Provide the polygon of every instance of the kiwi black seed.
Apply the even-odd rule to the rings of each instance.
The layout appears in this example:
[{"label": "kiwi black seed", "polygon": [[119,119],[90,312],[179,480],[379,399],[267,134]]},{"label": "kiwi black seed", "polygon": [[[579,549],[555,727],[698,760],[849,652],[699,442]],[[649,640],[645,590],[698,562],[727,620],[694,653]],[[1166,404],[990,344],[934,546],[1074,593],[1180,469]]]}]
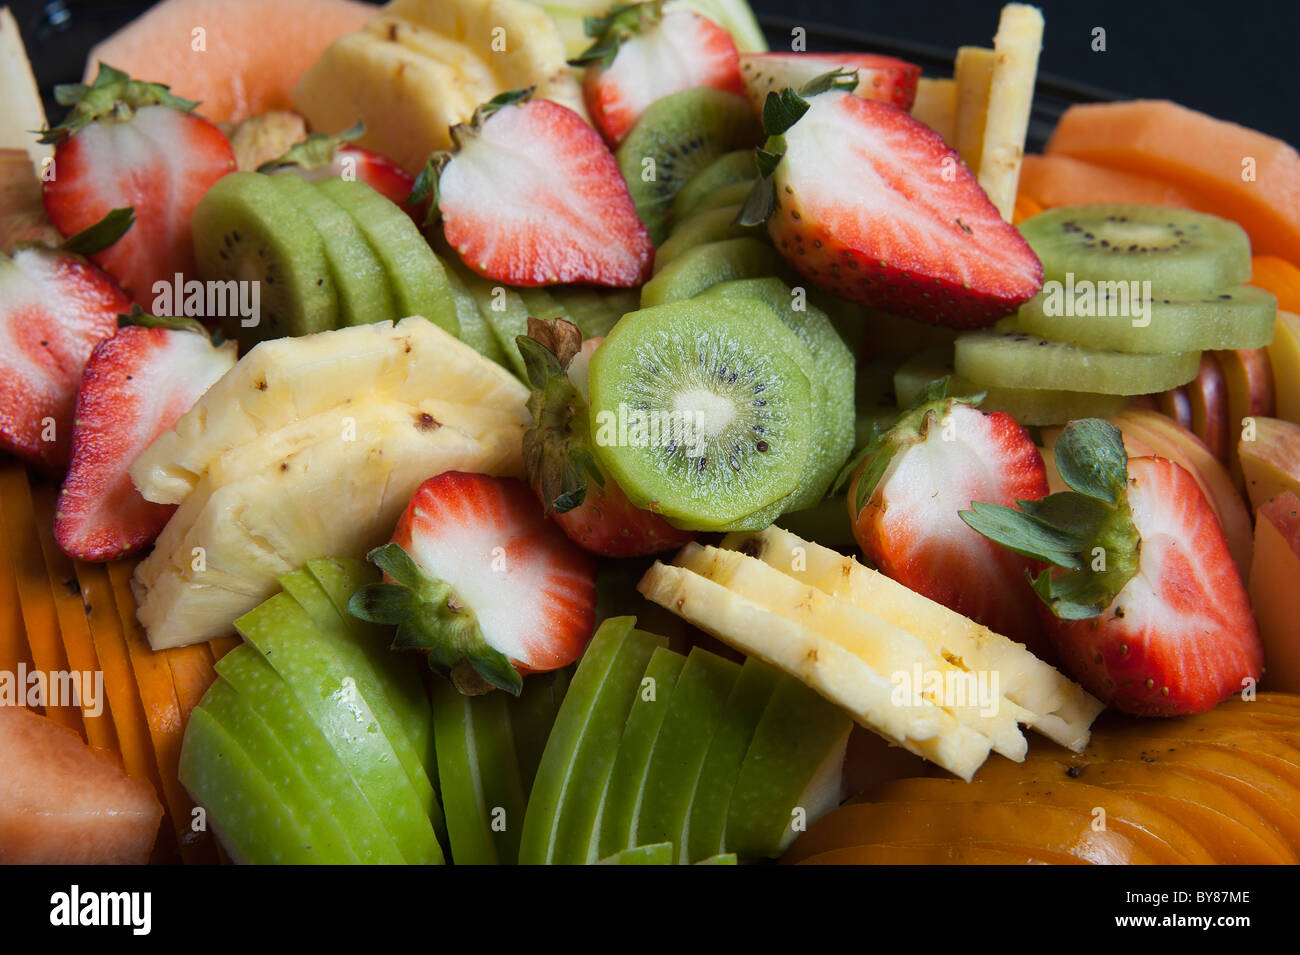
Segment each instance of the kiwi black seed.
[{"label": "kiwi black seed", "polygon": [[675,197],[685,183],[723,154],[757,145],[761,136],[760,124],[748,102],[740,96],[711,88],[695,88],[672,94],[653,103],[641,116],[617,152],[619,166],[636,206],[637,212],[657,246],[667,237]]},{"label": "kiwi black seed", "polygon": [[796,491],[804,477],[813,445],[811,385],[796,357],[806,346],[769,308],[748,298],[711,301],[689,300],[633,312],[623,317],[595,353],[590,363],[591,429],[597,458],[636,505],[656,511],[681,528],[712,531],[731,525]]}]

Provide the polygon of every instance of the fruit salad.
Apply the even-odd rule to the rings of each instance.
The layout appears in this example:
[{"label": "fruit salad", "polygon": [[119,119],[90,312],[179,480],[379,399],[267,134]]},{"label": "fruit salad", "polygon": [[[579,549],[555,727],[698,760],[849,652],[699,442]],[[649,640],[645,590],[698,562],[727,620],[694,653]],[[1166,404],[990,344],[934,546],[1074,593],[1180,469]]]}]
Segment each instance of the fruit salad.
[{"label": "fruit salad", "polygon": [[1296,864],[1300,850],[1300,200],[1300,155],[1287,143],[1167,101],[1099,102],[1069,107],[1040,155],[1025,152],[1045,21],[1033,5],[1003,7],[989,46],[962,46],[945,76],[873,50],[772,50],[745,0],[390,0],[164,0],[93,49],[82,81],[53,91],[61,115],[46,115],[11,14],[0,16],[0,320],[0,863],[539,864]]}]

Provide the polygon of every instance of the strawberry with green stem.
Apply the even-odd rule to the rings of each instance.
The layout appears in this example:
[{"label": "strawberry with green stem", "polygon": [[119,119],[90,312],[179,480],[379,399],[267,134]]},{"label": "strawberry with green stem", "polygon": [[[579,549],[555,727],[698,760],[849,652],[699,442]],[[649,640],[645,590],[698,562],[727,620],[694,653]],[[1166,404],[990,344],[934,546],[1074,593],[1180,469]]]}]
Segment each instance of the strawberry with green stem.
[{"label": "strawberry with green stem", "polygon": [[410,174],[388,157],[356,145],[353,141],[364,135],[364,123],[358,122],[354,127],[336,135],[313,133],[301,142],[295,144],[281,156],[261,164],[256,171],[263,173],[293,173],[308,181],[332,178],[345,178],[362,181],[419,220],[425,212],[414,205],[407,205],[415,181]]}]

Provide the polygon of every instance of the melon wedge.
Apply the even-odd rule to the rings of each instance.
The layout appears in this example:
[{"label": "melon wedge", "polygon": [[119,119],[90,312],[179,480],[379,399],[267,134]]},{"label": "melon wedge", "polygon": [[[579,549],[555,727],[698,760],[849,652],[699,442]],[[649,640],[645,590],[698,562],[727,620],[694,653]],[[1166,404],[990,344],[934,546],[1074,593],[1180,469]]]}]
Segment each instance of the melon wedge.
[{"label": "melon wedge", "polygon": [[1019,188],[1021,195],[1031,197],[1045,208],[1088,203],[1136,203],[1178,208],[1192,208],[1192,203],[1184,192],[1172,184],[1150,176],[1115,169],[1063,155],[1045,155],[1031,154],[1024,157],[1020,175]]},{"label": "melon wedge", "polygon": [[142,864],[148,861],[162,817],[162,809],[149,782],[127,778],[112,755],[91,748],[73,731],[20,707],[0,707],[0,779],[0,864]]}]

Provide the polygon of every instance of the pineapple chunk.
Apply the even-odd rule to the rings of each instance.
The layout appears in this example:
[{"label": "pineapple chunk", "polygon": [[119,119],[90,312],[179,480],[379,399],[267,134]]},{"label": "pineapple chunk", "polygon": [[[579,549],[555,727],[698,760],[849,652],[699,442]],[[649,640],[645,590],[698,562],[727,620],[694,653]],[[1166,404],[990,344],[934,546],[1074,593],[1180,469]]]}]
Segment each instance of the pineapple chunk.
[{"label": "pineapple chunk", "polygon": [[429,400],[445,402],[427,409],[440,423],[479,421],[469,430],[488,442],[485,423],[494,412],[503,422],[497,442],[518,440],[529,419],[526,411],[527,389],[507,371],[418,315],[393,323],[378,323],[259,343],[207,391],[199,401],[139,457],[130,468],[133,481],[146,499],[163,503],[180,503],[190,494],[213,463],[223,455],[293,423],[348,404],[358,396],[419,407]]},{"label": "pineapple chunk", "polygon": [[46,128],[46,118],[41,98],[17,23],[8,7],[0,7],[0,104],[0,149],[21,149],[27,152],[36,172],[40,173],[42,161],[52,156],[53,148],[50,144],[39,144],[36,131]]},{"label": "pineapple chunk", "polygon": [[850,713],[862,725],[968,781],[990,754],[989,739],[956,721],[951,714],[923,700],[919,706],[896,707],[892,697],[893,685],[853,652],[814,631],[777,614],[688,569],[656,562],[646,573],[637,587],[646,598],[664,607],[747,654],[755,656],[789,673]]},{"label": "pineapple chunk", "polygon": [[994,46],[995,61],[987,93],[987,113],[983,125],[980,155],[977,172],[979,182],[1004,218],[1010,222],[1018,185],[1036,80],[1038,60],[1042,44],[1044,24],[1042,14],[1036,7],[1012,2],[1003,8]]},{"label": "pineapple chunk", "polygon": [[[800,582],[765,563],[736,551],[688,544],[674,562],[783,617],[811,629],[857,656],[877,673],[889,679],[895,673],[911,675],[917,665],[924,672],[962,678],[962,670],[935,653],[918,637],[860,608]],[[993,712],[986,714],[974,695],[961,705],[925,694],[926,699],[953,715],[959,723],[987,737],[995,751],[1015,761],[1024,761],[1028,745],[1018,725],[1018,719],[1032,717],[999,694],[991,701]]]},{"label": "pineapple chunk", "polygon": [[966,46],[959,48],[955,62],[955,77],[957,102],[954,145],[963,161],[978,178],[982,156],[990,87],[996,59],[994,51],[979,47]]},{"label": "pineapple chunk", "polygon": [[720,546],[749,554],[796,580],[873,613],[924,640],[938,656],[958,660],[969,669],[996,669],[999,673],[999,688],[1003,695],[1031,715],[1025,719],[1037,732],[1072,750],[1081,751],[1088,742],[1091,724],[1104,707],[1100,701],[1019,644],[978,624],[851,558],[773,526],[758,534],[740,533],[728,535]]},{"label": "pineapple chunk", "polygon": [[955,79],[933,79],[924,77],[918,80],[918,86],[911,112],[914,117],[940,134],[949,145],[956,145],[957,85]]}]

